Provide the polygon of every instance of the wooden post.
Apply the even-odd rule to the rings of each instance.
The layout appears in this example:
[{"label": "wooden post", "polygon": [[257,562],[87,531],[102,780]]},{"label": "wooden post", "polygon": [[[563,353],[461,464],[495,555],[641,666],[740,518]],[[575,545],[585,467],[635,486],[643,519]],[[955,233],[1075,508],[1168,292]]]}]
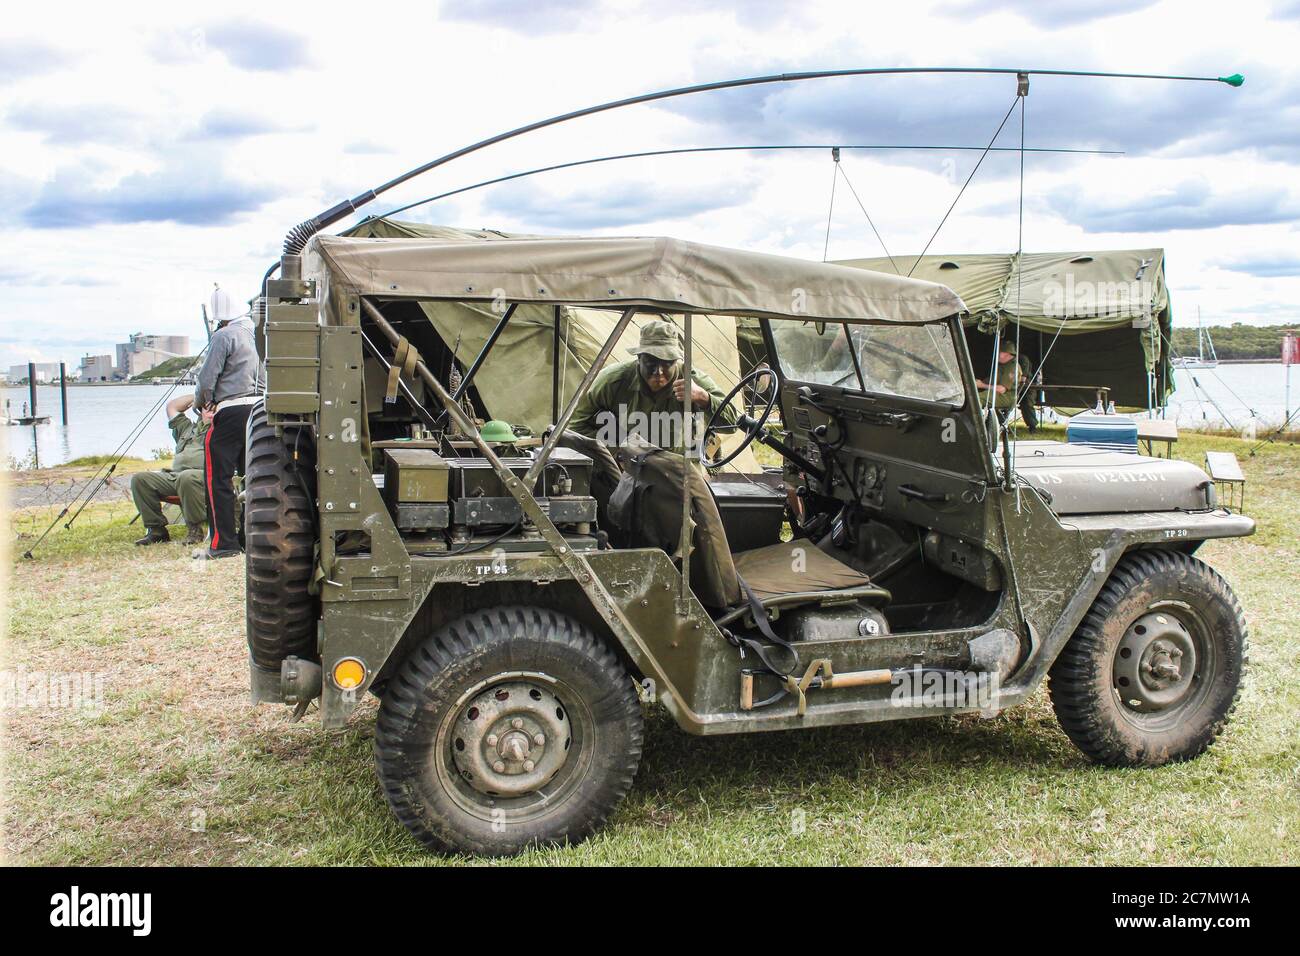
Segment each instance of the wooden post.
[{"label": "wooden post", "polygon": [[59,366],[62,420],[62,424],[66,426],[68,423],[68,402],[66,372],[66,367],[64,362],[60,362]]},{"label": "wooden post", "polygon": [[29,361],[28,365],[29,393],[30,398],[29,415],[34,419],[37,415],[37,399],[36,376],[36,368],[35,363]]}]

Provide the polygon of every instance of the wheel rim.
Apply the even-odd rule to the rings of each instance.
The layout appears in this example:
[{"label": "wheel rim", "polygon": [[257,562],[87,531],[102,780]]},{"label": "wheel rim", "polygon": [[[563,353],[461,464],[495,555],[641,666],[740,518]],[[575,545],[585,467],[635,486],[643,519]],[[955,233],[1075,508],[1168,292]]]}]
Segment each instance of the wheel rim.
[{"label": "wheel rim", "polygon": [[1210,684],[1205,675],[1213,672],[1216,658],[1208,627],[1199,614],[1183,604],[1168,604],[1153,607],[1135,619],[1126,630],[1117,645],[1112,664],[1112,686],[1126,716],[1135,723],[1146,726],[1174,724],[1202,699]]},{"label": "wheel rim", "polygon": [[560,681],[542,673],[514,672],[500,674],[469,689],[448,712],[435,741],[434,770],[444,788],[466,812],[495,824],[527,822],[551,811],[579,786],[591,762],[593,724],[590,713],[577,694]]}]

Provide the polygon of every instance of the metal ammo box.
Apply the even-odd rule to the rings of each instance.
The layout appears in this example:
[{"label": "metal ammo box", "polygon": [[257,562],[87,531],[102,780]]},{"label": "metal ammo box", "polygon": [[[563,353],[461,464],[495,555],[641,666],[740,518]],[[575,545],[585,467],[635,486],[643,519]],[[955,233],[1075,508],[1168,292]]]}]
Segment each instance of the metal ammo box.
[{"label": "metal ammo box", "polygon": [[404,530],[429,530],[446,528],[449,522],[449,466],[447,461],[432,450],[413,448],[385,448],[383,494],[398,528]]},{"label": "metal ammo box", "polygon": [[[482,457],[446,459],[450,471],[449,496],[452,504],[453,522],[456,526],[478,527],[518,521],[522,516],[517,501],[512,497],[491,465]],[[556,447],[533,491],[542,499],[550,517],[558,525],[587,524],[596,520],[596,502],[590,495],[592,462],[590,458],[572,450]],[[518,477],[524,477],[532,463],[531,458],[502,458],[502,464]]]}]

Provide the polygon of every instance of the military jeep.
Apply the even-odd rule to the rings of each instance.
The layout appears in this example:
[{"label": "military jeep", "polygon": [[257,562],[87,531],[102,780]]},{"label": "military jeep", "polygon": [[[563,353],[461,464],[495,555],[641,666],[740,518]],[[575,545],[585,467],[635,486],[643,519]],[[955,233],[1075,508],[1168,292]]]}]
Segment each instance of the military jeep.
[{"label": "military jeep", "polygon": [[[1227,582],[1194,555],[1206,539],[1251,535],[1253,521],[1218,506],[1210,479],[1191,464],[1056,442],[1014,441],[981,399],[961,326],[966,306],[946,286],[839,266],[654,238],[445,240],[317,236],[268,283],[264,328],[267,394],[250,419],[246,489],[247,621],[253,701],[317,707],[324,728],[343,727],[366,692],[379,698],[374,747],[382,789],[399,821],[434,851],[505,855],[539,843],[578,842],[598,828],[631,786],[641,757],[643,705],[660,703],[688,734],[736,734],[975,712],[992,715],[1029,697],[1045,677],[1062,728],[1090,759],[1111,766],[1155,766],[1200,755],[1222,730],[1240,690],[1248,634],[1242,611]],[[623,337],[641,321],[667,318],[681,327],[685,369],[694,368],[693,327],[720,317],[758,318],[771,364],[742,377],[704,423],[684,394],[685,459],[642,441],[610,450],[567,429],[576,407]],[[472,385],[503,331],[520,322],[554,323],[554,359],[575,309],[602,313],[610,332],[579,381],[555,382],[548,429],[526,437],[480,427],[492,402]],[[446,360],[426,310],[450,302],[490,310],[496,322],[472,361]],[[757,441],[781,456],[781,468],[726,479],[746,493],[713,494],[703,476]],[[656,535],[644,527],[649,511],[677,516]]]}]

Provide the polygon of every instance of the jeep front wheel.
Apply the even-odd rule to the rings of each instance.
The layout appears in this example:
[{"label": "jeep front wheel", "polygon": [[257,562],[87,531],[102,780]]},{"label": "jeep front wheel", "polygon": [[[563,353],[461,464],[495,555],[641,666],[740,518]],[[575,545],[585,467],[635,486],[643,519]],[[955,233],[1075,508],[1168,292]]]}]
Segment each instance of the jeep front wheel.
[{"label": "jeep front wheel", "polygon": [[1075,745],[1096,762],[1113,766],[1154,766],[1195,757],[1211,745],[1226,724],[1236,700],[1246,660],[1247,628],[1239,602],[1224,579],[1201,561],[1180,552],[1142,551],[1126,555],[1118,564],[1083,621],[1051,669],[1048,688],[1058,720]]},{"label": "jeep front wheel", "polygon": [[437,851],[497,855],[513,854],[535,844],[577,843],[596,830],[629,789],[640,761],[643,719],[634,685],[614,654],[588,627],[549,609],[513,606],[475,612],[448,624],[414,649],[385,690],[377,722],[375,748],[380,782],[397,819],[426,846]]}]

